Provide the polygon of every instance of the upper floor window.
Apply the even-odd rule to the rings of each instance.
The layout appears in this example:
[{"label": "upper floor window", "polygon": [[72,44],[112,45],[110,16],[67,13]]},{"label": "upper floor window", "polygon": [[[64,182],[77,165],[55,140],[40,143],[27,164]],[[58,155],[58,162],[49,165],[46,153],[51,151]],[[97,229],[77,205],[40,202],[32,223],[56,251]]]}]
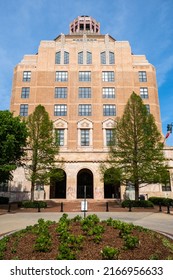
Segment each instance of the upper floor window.
[{"label": "upper floor window", "polygon": [[63,104],[57,104],[55,105],[54,106],[54,116],[66,116],[67,114],[67,105]]},{"label": "upper floor window", "polygon": [[100,54],[101,64],[106,64],[106,52],[105,51]]},{"label": "upper floor window", "polygon": [[147,82],[147,76],[146,71],[140,71],[138,72],[139,78],[139,82]]},{"label": "upper floor window", "polygon": [[83,64],[84,63],[83,52],[84,51],[78,53],[78,64]]},{"label": "upper floor window", "polygon": [[89,104],[80,104],[79,106],[78,115],[81,116],[91,116],[91,105]]},{"label": "upper floor window", "polygon": [[80,87],[78,91],[78,97],[81,98],[91,98],[91,88],[89,87]]},{"label": "upper floor window", "polygon": [[28,87],[23,87],[21,93],[21,98],[29,98],[30,90],[30,88]]},{"label": "upper floor window", "polygon": [[91,72],[89,71],[80,71],[79,74],[79,81],[91,81]]},{"label": "upper floor window", "polygon": [[115,98],[115,88],[109,87],[104,88],[102,90],[102,94],[103,98]]},{"label": "upper floor window", "polygon": [[68,81],[68,72],[66,71],[56,71],[56,81]]},{"label": "upper floor window", "polygon": [[112,144],[113,140],[113,129],[106,129],[106,146],[110,146]]},{"label": "upper floor window", "polygon": [[111,104],[107,104],[103,105],[103,115],[106,116],[115,116],[116,114],[116,106]]},{"label": "upper floor window", "polygon": [[23,81],[25,82],[29,82],[31,79],[31,71],[24,71],[23,74]]},{"label": "upper floor window", "polygon": [[28,116],[28,104],[21,104],[20,107],[20,116]]},{"label": "upper floor window", "polygon": [[55,143],[59,146],[64,146],[64,129],[55,129]]},{"label": "upper floor window", "polygon": [[148,88],[147,87],[143,87],[141,88],[140,89],[140,97],[143,99],[148,99]]},{"label": "upper floor window", "polygon": [[113,52],[109,52],[109,64],[115,64],[115,57]]},{"label": "upper floor window", "polygon": [[67,87],[56,87],[55,90],[55,98],[67,98]]},{"label": "upper floor window", "polygon": [[90,144],[90,129],[81,129],[80,131],[81,135],[80,136],[81,142],[81,146],[89,146]]},{"label": "upper floor window", "polygon": [[64,64],[69,64],[69,53],[65,51],[64,54]]},{"label": "upper floor window", "polygon": [[114,72],[112,71],[103,71],[102,74],[102,81],[113,82],[114,82],[115,78],[114,76]]},{"label": "upper floor window", "polygon": [[55,64],[60,64],[61,62],[61,53],[59,50],[57,53],[56,51],[55,58]]},{"label": "upper floor window", "polygon": [[87,51],[87,64],[92,64],[92,53]]},{"label": "upper floor window", "polygon": [[145,106],[147,110],[148,114],[150,114],[150,105],[149,104],[145,104]]}]

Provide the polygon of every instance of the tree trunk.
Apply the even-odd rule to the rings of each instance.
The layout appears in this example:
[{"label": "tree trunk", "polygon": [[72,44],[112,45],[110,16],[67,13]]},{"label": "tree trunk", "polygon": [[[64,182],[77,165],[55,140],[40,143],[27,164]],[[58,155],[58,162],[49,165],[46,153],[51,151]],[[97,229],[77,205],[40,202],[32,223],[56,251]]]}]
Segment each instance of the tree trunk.
[{"label": "tree trunk", "polygon": [[139,198],[139,185],[137,181],[135,184],[135,200],[137,200],[138,202]]},{"label": "tree trunk", "polygon": [[34,182],[31,182],[31,201],[34,201],[34,189],[35,185]]}]

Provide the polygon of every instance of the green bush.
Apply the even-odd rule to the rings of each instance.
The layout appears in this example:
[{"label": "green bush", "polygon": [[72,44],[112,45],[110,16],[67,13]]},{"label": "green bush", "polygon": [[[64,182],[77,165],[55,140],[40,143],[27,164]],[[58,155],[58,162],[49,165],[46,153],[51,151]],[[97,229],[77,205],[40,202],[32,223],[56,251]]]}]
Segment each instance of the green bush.
[{"label": "green bush", "polygon": [[9,202],[9,198],[7,197],[0,197],[0,204],[8,204]]},{"label": "green bush", "polygon": [[102,258],[102,259],[107,260],[109,260],[118,259],[119,251],[118,249],[113,247],[107,246],[106,246],[101,250]]},{"label": "green bush", "polygon": [[173,199],[161,197],[150,197],[149,200],[150,201],[155,205],[160,205],[161,204],[163,206],[167,206],[169,204],[173,205]]},{"label": "green bush", "polygon": [[154,203],[153,205],[152,201],[146,200],[138,200],[140,201],[134,200],[124,200],[121,205],[123,208],[129,207],[131,204],[131,207],[141,207],[148,208],[152,208],[154,207]]},{"label": "green bush", "polygon": [[41,208],[45,208],[47,207],[47,203],[44,201],[23,201],[22,200],[21,205],[20,207],[27,208],[36,208],[40,207]]}]

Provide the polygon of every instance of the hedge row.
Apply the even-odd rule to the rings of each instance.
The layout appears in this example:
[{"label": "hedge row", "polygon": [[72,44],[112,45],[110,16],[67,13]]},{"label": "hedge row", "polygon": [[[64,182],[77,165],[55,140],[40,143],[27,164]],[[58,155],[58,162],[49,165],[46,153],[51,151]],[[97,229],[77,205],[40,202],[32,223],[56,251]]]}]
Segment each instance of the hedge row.
[{"label": "hedge row", "polygon": [[154,205],[151,201],[145,200],[138,200],[140,201],[134,200],[124,200],[121,205],[123,208],[130,207],[130,206],[133,207],[140,207],[149,208],[153,208],[154,206]]},{"label": "hedge row", "polygon": [[47,203],[44,201],[22,201],[18,203],[19,207],[28,208],[39,208],[37,207],[43,208],[47,208]]},{"label": "hedge row", "polygon": [[150,201],[155,205],[163,205],[161,206],[173,205],[173,199],[160,197],[150,197],[149,200]]}]

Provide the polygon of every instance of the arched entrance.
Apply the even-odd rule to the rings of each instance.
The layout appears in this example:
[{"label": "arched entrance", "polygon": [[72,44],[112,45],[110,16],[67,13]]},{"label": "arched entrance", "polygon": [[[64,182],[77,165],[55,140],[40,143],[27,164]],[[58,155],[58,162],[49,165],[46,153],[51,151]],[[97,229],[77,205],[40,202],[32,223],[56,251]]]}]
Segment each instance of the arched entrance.
[{"label": "arched entrance", "polygon": [[66,198],[66,174],[64,170],[60,169],[59,168],[60,174],[60,178],[56,180],[55,179],[51,179],[50,182],[50,198]]},{"label": "arched entrance", "polygon": [[86,186],[86,198],[93,198],[93,173],[88,169],[82,169],[78,172],[77,177],[77,198],[84,198],[84,186]]},{"label": "arched entrance", "polygon": [[111,168],[107,170],[106,171],[104,175],[104,198],[118,198],[116,199],[120,198],[120,182],[116,180],[115,175],[114,177],[115,172],[114,168]]}]

